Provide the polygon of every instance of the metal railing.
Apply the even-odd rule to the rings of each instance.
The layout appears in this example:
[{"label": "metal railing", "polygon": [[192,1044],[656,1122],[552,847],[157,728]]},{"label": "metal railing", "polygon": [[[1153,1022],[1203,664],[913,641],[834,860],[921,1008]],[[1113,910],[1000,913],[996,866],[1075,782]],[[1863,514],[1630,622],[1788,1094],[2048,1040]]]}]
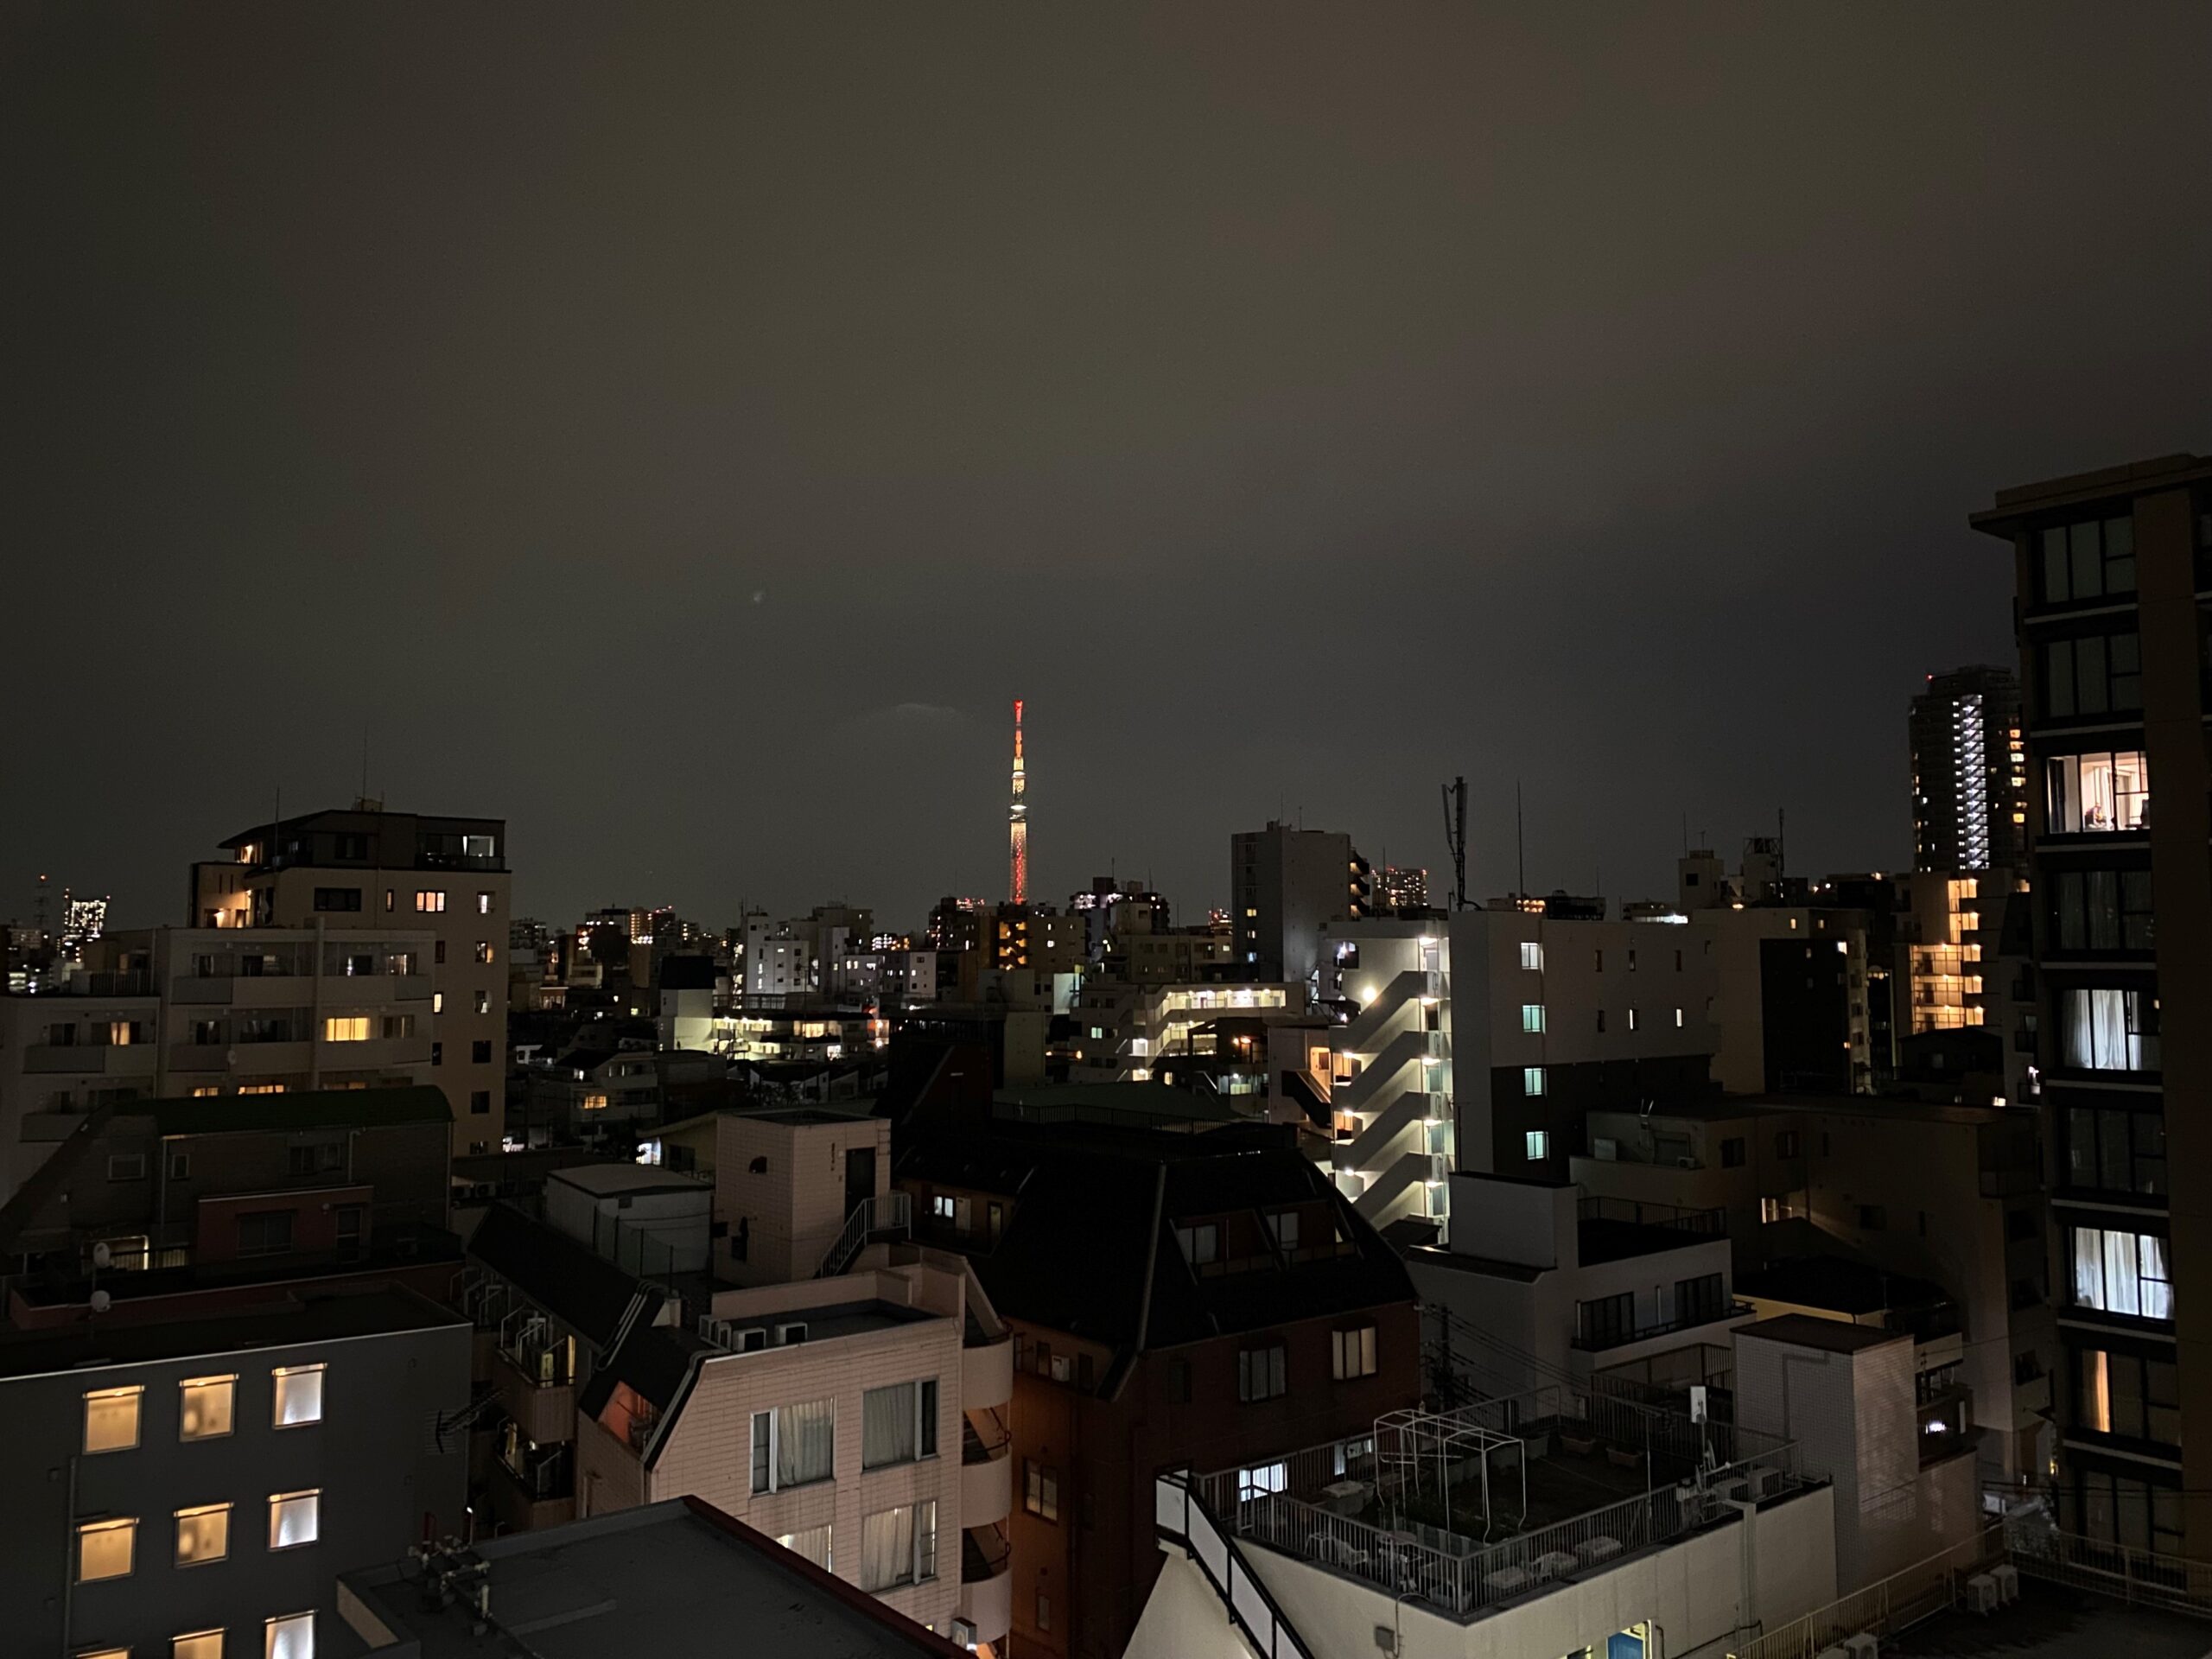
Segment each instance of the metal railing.
[{"label": "metal railing", "polygon": [[1801,1489],[1808,1484],[1793,1471],[1794,1447],[1785,1443],[1707,1472],[1701,1484],[1666,1485],[1491,1544],[1416,1522],[1387,1527],[1335,1511],[1293,1495],[1289,1466],[1298,1461],[1305,1481],[1312,1479],[1307,1453],[1251,1470],[1194,1477],[1189,1484],[1230,1534],[1348,1573],[1398,1597],[1414,1597],[1463,1620],[1550,1584],[1606,1567],[1625,1556],[1717,1523],[1735,1513],[1732,1503],[1764,1500]]},{"label": "metal railing", "polygon": [[1313,1655],[1283,1614],[1266,1585],[1251,1571],[1232,1536],[1219,1523],[1187,1476],[1162,1475],[1155,1481],[1155,1526],[1160,1535],[1182,1543],[1262,1659],[1313,1659]]},{"label": "metal railing", "polygon": [[1955,1603],[1965,1579],[1995,1563],[2005,1553],[2004,1527],[2000,1524],[1861,1588],[1823,1607],[1769,1630],[1730,1652],[1730,1659],[1813,1659],[1862,1631],[1887,1635]]},{"label": "metal railing", "polygon": [[1669,1319],[1630,1328],[1605,1328],[1576,1332],[1570,1338],[1571,1346],[1579,1351],[1595,1352],[1733,1319],[1748,1319],[1757,1312],[1751,1304],[1738,1300],[1729,1299],[1710,1303]]},{"label": "metal railing", "polygon": [[2212,1618],[2212,1564],[2056,1531],[2028,1516],[2015,1516],[2004,1522],[2005,1540],[2011,1560],[2024,1574],[2123,1600],[2195,1617]]},{"label": "metal railing", "polygon": [[863,1246],[878,1233],[912,1234],[912,1196],[903,1189],[863,1199],[853,1211],[836,1239],[825,1254],[815,1277],[835,1277],[842,1273]]}]

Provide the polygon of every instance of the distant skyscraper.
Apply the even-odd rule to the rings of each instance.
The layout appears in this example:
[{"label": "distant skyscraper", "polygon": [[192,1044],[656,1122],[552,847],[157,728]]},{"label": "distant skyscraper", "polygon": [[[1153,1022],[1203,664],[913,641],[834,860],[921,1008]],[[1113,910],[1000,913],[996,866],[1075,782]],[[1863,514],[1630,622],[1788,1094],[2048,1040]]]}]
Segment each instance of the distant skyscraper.
[{"label": "distant skyscraper", "polygon": [[1256,981],[1305,983],[1319,967],[1323,925],[1366,916],[1372,901],[1372,874],[1345,834],[1299,829],[1271,821],[1262,831],[1237,833],[1231,836],[1231,893],[1237,957],[1247,976]]},{"label": "distant skyscraper", "polygon": [[1017,906],[1025,904],[1027,869],[1025,766],[1023,750],[1022,721],[1023,701],[1017,698],[1014,702],[1014,748],[1009,815],[1010,902]]},{"label": "distant skyscraper", "polygon": [[2025,861],[2026,767],[2021,730],[2021,698],[2018,677],[2009,669],[1981,664],[1929,677],[1926,691],[1912,700],[1910,720],[1915,827],[1915,868],[1927,872],[2018,868]]},{"label": "distant skyscraper", "polygon": [[65,887],[64,899],[64,921],[60,941],[60,953],[67,962],[82,963],[86,944],[102,937],[109,903],[109,896],[79,899]]},{"label": "distant skyscraper", "polygon": [[1380,872],[1378,879],[1380,906],[1385,913],[1406,908],[1420,909],[1428,906],[1428,873],[1425,868],[1404,868],[1387,866]]}]

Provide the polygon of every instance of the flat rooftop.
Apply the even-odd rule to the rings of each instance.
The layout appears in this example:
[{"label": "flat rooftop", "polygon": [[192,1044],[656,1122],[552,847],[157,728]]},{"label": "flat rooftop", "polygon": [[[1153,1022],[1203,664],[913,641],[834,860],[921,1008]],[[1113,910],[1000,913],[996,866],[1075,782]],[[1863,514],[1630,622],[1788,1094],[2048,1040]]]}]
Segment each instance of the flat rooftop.
[{"label": "flat rooftop", "polygon": [[537,1659],[613,1659],[613,1656],[652,1655],[656,1659],[721,1659],[734,1652],[805,1655],[810,1659],[953,1659],[962,1649],[706,1503],[684,1498],[479,1543],[470,1553],[487,1565],[491,1628],[479,1637],[473,1616],[461,1605],[425,1611],[414,1562],[384,1566],[340,1576],[340,1606],[345,1625],[326,1646],[340,1659],[384,1652],[418,1659],[474,1659],[526,1650]]},{"label": "flat rooftop", "polygon": [[556,1183],[570,1185],[597,1197],[660,1192],[705,1193],[709,1189],[706,1183],[632,1162],[607,1162],[575,1165],[548,1171],[546,1177],[549,1185]]},{"label": "flat rooftop", "polygon": [[273,1301],[215,1317],[133,1324],[90,1321],[60,1332],[0,1336],[0,1378],[16,1378],[220,1355],[451,1326],[467,1327],[467,1319],[412,1294],[390,1290],[327,1296],[308,1301]]},{"label": "flat rooftop", "polygon": [[2077,1659],[2085,1655],[2126,1656],[2126,1659],[2198,1659],[2212,1651],[2212,1623],[2114,1601],[2051,1585],[2023,1575],[2020,1600],[1987,1617],[1949,1609],[1882,1641],[1885,1659]]},{"label": "flat rooftop", "polygon": [[[950,1316],[881,1300],[874,1299],[820,1306],[799,1306],[759,1313],[743,1311],[714,1315],[741,1327],[799,1323],[807,1325],[806,1343],[813,1344]],[[779,1347],[760,1351],[780,1351]]]}]

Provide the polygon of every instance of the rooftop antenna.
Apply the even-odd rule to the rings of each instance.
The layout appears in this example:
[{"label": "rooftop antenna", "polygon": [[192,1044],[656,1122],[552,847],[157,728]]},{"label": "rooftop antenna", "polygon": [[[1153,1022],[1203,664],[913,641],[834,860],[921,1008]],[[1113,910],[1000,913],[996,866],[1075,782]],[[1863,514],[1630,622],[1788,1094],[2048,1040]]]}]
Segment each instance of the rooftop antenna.
[{"label": "rooftop antenna", "polygon": [[1522,793],[1521,782],[1516,778],[1516,869],[1517,897],[1524,898],[1528,895],[1525,874],[1525,850],[1522,813]]},{"label": "rooftop antenna", "polygon": [[1459,910],[1466,907],[1465,868],[1466,836],[1466,786],[1464,776],[1459,776],[1450,785],[1441,786],[1447,844],[1452,858],[1454,880],[1453,907]]}]

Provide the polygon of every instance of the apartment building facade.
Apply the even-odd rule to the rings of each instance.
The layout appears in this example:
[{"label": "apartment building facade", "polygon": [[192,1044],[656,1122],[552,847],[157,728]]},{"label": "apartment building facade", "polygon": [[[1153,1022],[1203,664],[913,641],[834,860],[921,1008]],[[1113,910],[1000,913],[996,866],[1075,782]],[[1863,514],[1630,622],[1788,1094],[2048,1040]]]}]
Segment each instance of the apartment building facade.
[{"label": "apartment building facade", "polygon": [[269,1659],[313,1659],[321,1638],[336,1638],[337,1574],[389,1563],[431,1528],[446,1534],[464,1525],[466,1436],[435,1428],[465,1414],[469,1400],[467,1325],[416,1296],[385,1291],[334,1297],[236,1317],[149,1324],[116,1324],[0,1342],[0,1402],[17,1438],[0,1476],[10,1547],[0,1554],[0,1606],[7,1609],[10,1651],[73,1654],[157,1654],[192,1659],[260,1653]]},{"label": "apartment building facade", "polygon": [[350,810],[321,811],[252,827],[220,843],[229,859],[193,865],[189,914],[195,925],[215,928],[294,929],[318,927],[333,935],[405,929],[428,934],[428,958],[418,969],[428,980],[431,1080],[444,1090],[454,1110],[454,1152],[459,1155],[499,1150],[505,1126],[508,983],[505,959],[512,910],[505,821],[386,812],[366,800]]},{"label": "apartment building facade", "polygon": [[2174,1554],[2202,1555],[2212,1537],[2212,1397],[2183,1383],[2212,1371],[2212,1198],[2168,1172],[2201,1168],[2212,1154],[2212,1123],[2192,1107],[2212,1092],[2212,769],[2207,753],[2206,595],[2212,591],[2212,460],[2179,455],[2003,491],[1971,524],[2011,544],[2022,661],[2041,1063],[2051,1181],[2053,1285],[2062,1287],[2058,1500],[2069,1529]]},{"label": "apartment building facade", "polygon": [[1271,821],[1262,830],[1232,835],[1230,861],[1232,929],[1240,975],[1259,982],[1306,982],[1321,964],[1323,929],[1367,914],[1372,905],[1372,871],[1345,834],[1301,829]]}]

